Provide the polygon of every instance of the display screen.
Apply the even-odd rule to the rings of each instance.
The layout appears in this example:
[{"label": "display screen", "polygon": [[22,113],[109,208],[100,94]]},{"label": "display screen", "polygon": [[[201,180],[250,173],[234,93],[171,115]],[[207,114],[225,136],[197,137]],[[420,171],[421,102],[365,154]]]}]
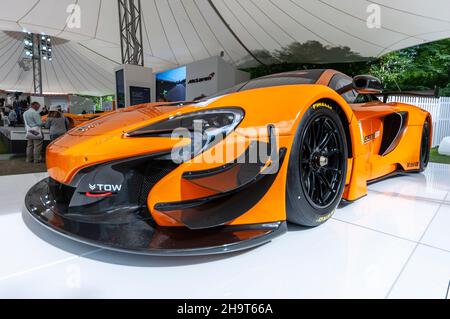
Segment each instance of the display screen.
[{"label": "display screen", "polygon": [[163,72],[156,75],[157,100],[161,102],[166,101],[170,102],[185,101],[186,99],[186,67],[181,67],[179,68]]},{"label": "display screen", "polygon": [[150,88],[142,87],[130,86],[130,100],[131,106],[143,104],[152,102],[151,101],[151,92]]},{"label": "display screen", "polygon": [[124,78],[124,73],[123,69],[121,70],[116,71],[116,88],[117,104],[117,108],[125,108],[125,97]]}]

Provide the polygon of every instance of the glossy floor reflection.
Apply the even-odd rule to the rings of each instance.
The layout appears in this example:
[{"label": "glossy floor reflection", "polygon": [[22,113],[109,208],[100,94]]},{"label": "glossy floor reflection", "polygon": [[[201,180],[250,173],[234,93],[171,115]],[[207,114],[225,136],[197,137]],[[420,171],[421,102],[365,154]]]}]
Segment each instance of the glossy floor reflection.
[{"label": "glossy floor reflection", "polygon": [[332,220],[317,229],[307,229],[291,226],[289,233],[262,247],[242,253],[212,257],[156,258],[115,253],[76,243],[46,230],[23,214],[23,199],[28,188],[46,175],[40,174],[0,177],[0,298],[265,298],[446,298],[450,280],[450,166],[432,164],[426,174],[394,178],[371,186],[369,196],[351,205],[339,209]]}]

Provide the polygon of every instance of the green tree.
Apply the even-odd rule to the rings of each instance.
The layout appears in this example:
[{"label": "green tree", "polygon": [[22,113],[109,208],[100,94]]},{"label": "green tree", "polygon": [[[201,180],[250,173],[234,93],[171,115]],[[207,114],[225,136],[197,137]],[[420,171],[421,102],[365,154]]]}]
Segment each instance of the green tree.
[{"label": "green tree", "polygon": [[[387,90],[428,90],[439,87],[441,96],[450,96],[450,39],[445,39],[440,41],[424,44],[387,54],[378,59],[369,61],[360,61],[368,59],[358,55],[345,47],[326,47],[315,41],[309,41],[303,44],[294,43],[271,54],[266,51],[256,52],[258,57],[268,62],[267,66],[252,67],[248,64],[244,70],[251,73],[253,78],[270,74],[304,69],[325,68],[335,69],[351,76],[362,74],[371,74],[380,78],[383,82]],[[339,61],[342,63],[322,63],[318,61]],[[311,64],[311,60],[319,62]]]},{"label": "green tree", "polygon": [[428,90],[436,87],[440,88],[440,95],[450,95],[450,38],[444,40],[425,44],[390,53],[382,57],[377,61],[373,63],[370,69],[370,73],[382,79],[387,90]]}]

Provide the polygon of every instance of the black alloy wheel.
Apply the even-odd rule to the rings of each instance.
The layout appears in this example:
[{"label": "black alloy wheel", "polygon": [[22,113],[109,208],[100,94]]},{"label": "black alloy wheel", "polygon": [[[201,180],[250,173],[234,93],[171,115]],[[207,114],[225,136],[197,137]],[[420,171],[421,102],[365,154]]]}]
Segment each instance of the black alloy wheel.
[{"label": "black alloy wheel", "polygon": [[286,192],[286,206],[287,220],[292,223],[308,227],[315,227],[327,221],[333,214],[340,202],[344,191],[347,174],[348,147],[344,128],[336,109],[325,103],[316,103],[305,113],[298,127],[292,147],[288,170]]},{"label": "black alloy wheel", "polygon": [[321,115],[311,121],[304,132],[300,156],[300,176],[301,184],[311,205],[317,208],[327,208],[330,204],[334,202],[339,193],[340,183],[342,179],[344,166],[343,157],[344,152],[342,140],[339,136],[339,131],[336,123],[328,115]]}]

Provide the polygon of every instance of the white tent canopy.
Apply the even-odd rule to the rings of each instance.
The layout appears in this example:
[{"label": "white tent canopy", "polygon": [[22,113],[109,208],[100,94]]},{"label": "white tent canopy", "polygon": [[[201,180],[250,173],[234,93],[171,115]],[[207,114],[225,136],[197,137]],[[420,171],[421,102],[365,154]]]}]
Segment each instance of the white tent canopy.
[{"label": "white tent canopy", "polygon": [[[178,0],[142,0],[143,24],[143,42],[145,54],[145,65],[157,71],[172,68],[219,54],[223,51],[225,59],[239,66],[255,62],[248,50],[270,64],[275,61],[324,63],[362,60],[380,56],[389,52],[422,43],[448,38],[450,34],[450,0],[373,0]],[[105,95],[114,93],[114,79],[113,68],[121,63],[118,3],[114,0],[0,0],[0,30],[13,32],[0,32],[0,89],[30,92],[32,87],[32,72],[23,70],[17,62],[23,57],[23,40],[18,32],[27,31],[46,34],[54,37],[54,61],[43,63],[44,92],[77,93],[95,95]],[[76,4],[81,10],[79,29],[68,24],[67,19],[72,12],[67,12],[70,4]],[[369,28],[366,23],[368,18],[373,12],[373,5],[380,9],[380,28]],[[262,57],[273,55],[269,60]]]}]

